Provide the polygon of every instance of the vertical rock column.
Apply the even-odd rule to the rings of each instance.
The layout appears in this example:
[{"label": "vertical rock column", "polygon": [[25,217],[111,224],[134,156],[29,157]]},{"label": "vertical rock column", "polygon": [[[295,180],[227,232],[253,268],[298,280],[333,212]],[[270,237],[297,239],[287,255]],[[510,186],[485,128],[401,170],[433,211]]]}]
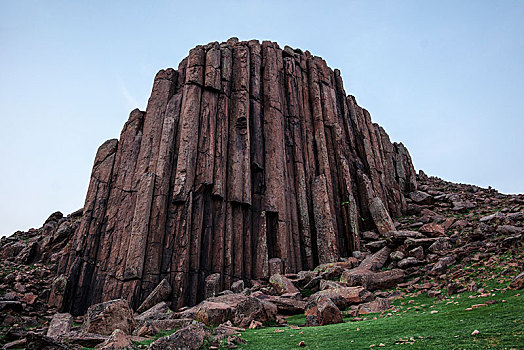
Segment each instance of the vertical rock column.
[{"label": "vertical rock column", "polygon": [[404,193],[416,189],[415,173],[407,149],[401,144],[392,143],[384,130],[372,122],[369,113],[358,105],[354,97],[346,95],[340,72],[329,68],[324,60],[309,53],[267,41],[240,42],[233,38],[225,42],[198,46],[174,69],[161,70],[155,78],[151,95],[145,112],[133,110],[120,136],[120,141],[110,140],[100,147],[96,157],[81,224],[60,264],[60,272],[69,275],[64,309],[79,315],[93,302],[125,297],[136,308],[160,282],[165,280],[173,288],[169,298],[174,308],[196,303],[204,297],[206,290],[218,291],[229,288],[234,281],[269,278],[271,261],[283,272],[294,272],[349,256],[360,247],[360,230],[376,229],[383,233],[394,227],[391,215],[400,215],[406,208]]}]

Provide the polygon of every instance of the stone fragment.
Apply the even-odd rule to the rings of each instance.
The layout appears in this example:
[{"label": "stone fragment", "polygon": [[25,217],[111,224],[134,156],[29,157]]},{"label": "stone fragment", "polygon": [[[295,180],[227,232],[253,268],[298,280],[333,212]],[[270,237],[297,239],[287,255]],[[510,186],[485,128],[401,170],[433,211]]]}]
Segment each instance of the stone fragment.
[{"label": "stone fragment", "polygon": [[361,233],[361,235],[362,239],[369,240],[379,240],[380,236],[376,232],[372,231],[365,231]]},{"label": "stone fragment", "polygon": [[414,202],[417,204],[422,205],[430,205],[434,203],[434,198],[430,195],[424,192],[420,191],[416,191],[409,193],[409,198]]},{"label": "stone fragment", "polygon": [[271,276],[277,274],[282,274],[284,273],[284,269],[282,260],[279,258],[271,258],[269,261],[269,275]]},{"label": "stone fragment", "polygon": [[244,286],[244,281],[242,280],[237,280],[239,281],[235,281],[231,286],[231,291],[235,293],[239,293],[243,291],[245,287]]},{"label": "stone fragment", "polygon": [[509,285],[510,288],[515,289],[523,289],[524,287],[524,272],[522,272],[516,276],[511,282]]},{"label": "stone fragment", "polygon": [[438,254],[440,255],[445,254],[446,251],[451,249],[452,247],[449,241],[449,237],[439,237],[428,249],[429,251],[433,253]]},{"label": "stone fragment", "polygon": [[215,273],[206,277],[205,282],[205,298],[208,298],[216,296],[220,291],[220,287],[221,277],[220,273]]},{"label": "stone fragment", "polygon": [[68,313],[57,313],[52,318],[46,335],[48,337],[57,339],[66,336],[70,332],[73,321],[72,315]]},{"label": "stone fragment", "polygon": [[29,332],[26,338],[27,340],[25,349],[30,350],[52,350],[50,349],[57,350],[63,349],[65,350],[71,348],[63,343],[59,341],[54,339],[37,333]]},{"label": "stone fragment", "polygon": [[497,211],[496,213],[490,215],[484,216],[479,219],[480,222],[484,222],[487,223],[497,220],[503,220],[505,217],[505,215],[500,212]]},{"label": "stone fragment", "polygon": [[368,290],[373,291],[379,289],[385,289],[393,287],[402,282],[405,278],[405,272],[400,269],[395,269],[378,272],[358,268],[351,270],[345,271],[340,278],[340,282],[347,284],[349,286],[362,286]]},{"label": "stone fragment", "polygon": [[294,293],[300,292],[299,291],[293,284],[291,280],[284,276],[279,274],[275,274],[270,277],[269,282],[276,290],[279,294]]},{"label": "stone fragment", "polygon": [[439,236],[441,236],[445,234],[444,228],[440,225],[435,223],[428,223],[423,225],[423,226],[419,228],[419,231],[428,235],[432,237]]},{"label": "stone fragment", "polygon": [[413,247],[421,246],[426,248],[430,246],[435,242],[436,242],[438,238],[419,238],[421,239],[413,238],[407,238],[404,243],[405,246],[409,249],[413,249]]},{"label": "stone fragment", "polygon": [[521,234],[523,231],[524,233],[524,228],[510,225],[500,225],[501,226],[498,226],[496,232],[502,234],[506,235],[510,235]]},{"label": "stone fragment", "polygon": [[310,296],[310,300],[317,298],[321,296],[325,296],[331,299],[340,310],[345,310],[349,305],[363,303],[361,302],[369,301],[374,296],[363,287],[341,287],[337,288],[327,289],[317,292]]},{"label": "stone fragment", "polygon": [[117,328],[109,337],[106,341],[96,347],[97,349],[106,350],[133,350],[136,348],[132,342],[131,337],[121,330]]},{"label": "stone fragment", "polygon": [[306,326],[321,326],[331,324],[342,323],[342,314],[338,307],[333,302],[330,298],[324,295],[318,295],[310,298],[305,310]]},{"label": "stone fragment", "polygon": [[163,279],[155,288],[144,301],[137,310],[138,313],[141,313],[149,309],[155,305],[163,301],[167,300],[170,295],[172,290],[171,286],[167,280],[168,279]]},{"label": "stone fragment", "polygon": [[193,317],[207,325],[218,325],[230,320],[236,326],[247,327],[253,319],[262,322],[271,321],[276,319],[277,307],[269,302],[250,296],[246,296],[241,294],[227,294],[220,296],[206,299],[206,300],[186,311],[185,315]]},{"label": "stone fragment", "polygon": [[370,302],[365,303],[358,305],[358,314],[363,314],[376,313],[388,310],[390,307],[390,300],[386,298],[387,299],[377,297],[376,299]]},{"label": "stone fragment", "polygon": [[167,302],[160,302],[147,310],[143,312],[138,315],[135,315],[135,319],[140,321],[153,318],[155,316],[161,314],[166,314],[172,312],[166,303]]},{"label": "stone fragment", "polygon": [[364,246],[370,250],[372,251],[376,251],[386,246],[387,245],[387,241],[385,240],[378,240],[380,241],[375,241],[367,243]]},{"label": "stone fragment", "polygon": [[403,259],[397,263],[397,266],[402,269],[406,269],[406,268],[414,266],[421,265],[423,262],[413,257],[408,257]]},{"label": "stone fragment", "polygon": [[411,256],[419,260],[422,260],[424,257],[424,249],[420,246],[417,247],[413,249],[408,252],[409,256]]},{"label": "stone fragment", "polygon": [[524,211],[520,211],[520,212],[511,213],[507,214],[507,218],[514,221],[524,221]]},{"label": "stone fragment", "polygon": [[431,270],[429,272],[430,275],[438,275],[443,273],[446,271],[447,267],[455,263],[456,259],[451,256],[447,256],[449,257],[444,257],[439,259],[433,266]]},{"label": "stone fragment", "polygon": [[376,197],[371,200],[369,207],[370,213],[377,228],[377,229],[381,235],[385,234],[387,232],[396,230],[392,220],[381,199]]},{"label": "stone fragment", "polygon": [[368,255],[361,263],[358,268],[366,270],[376,271],[382,268],[385,264],[388,258],[391,251],[388,247],[385,247],[380,250],[372,255]]},{"label": "stone fragment", "polygon": [[399,251],[395,251],[391,253],[390,252],[390,256],[391,260],[396,261],[402,260],[405,256],[403,252]]},{"label": "stone fragment", "polygon": [[149,348],[152,350],[177,350],[182,349],[195,350],[200,349],[203,344],[205,339],[209,332],[202,324],[198,323],[193,325],[190,325],[177,331],[169,336],[160,338],[152,343]]},{"label": "stone fragment", "polygon": [[118,299],[92,305],[87,311],[82,326],[82,333],[92,333],[106,335],[110,335],[114,330],[119,329],[127,334],[131,334],[135,324],[133,316],[133,312],[126,300]]}]

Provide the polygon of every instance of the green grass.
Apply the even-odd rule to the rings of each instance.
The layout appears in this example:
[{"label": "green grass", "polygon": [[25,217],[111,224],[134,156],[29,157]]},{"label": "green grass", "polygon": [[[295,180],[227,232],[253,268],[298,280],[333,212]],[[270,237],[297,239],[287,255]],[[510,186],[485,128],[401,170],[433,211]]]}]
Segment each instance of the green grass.
[{"label": "green grass", "polygon": [[153,336],[153,338],[138,342],[133,341],[134,344],[137,345],[144,345],[149,346],[156,340],[162,337],[165,337],[170,335],[176,332],[179,329],[171,329],[173,330],[169,330],[161,331]]},{"label": "green grass", "polygon": [[[248,342],[240,347],[244,349],[369,349],[371,345],[378,348],[381,343],[387,348],[393,347],[418,349],[524,349],[524,298],[516,291],[496,291],[494,296],[470,298],[471,293],[451,297],[441,301],[437,301],[424,295],[397,300],[394,304],[397,311],[383,314],[366,315],[367,320],[358,322],[349,322],[349,319],[344,319],[344,323],[320,327],[305,327],[298,329],[292,329],[288,327],[273,327],[255,330],[246,330],[241,336]],[[303,325],[304,315],[299,315],[288,318],[288,325]],[[497,300],[495,304],[466,311],[472,305],[484,303],[489,300]],[[303,340],[306,346],[301,348],[297,345]],[[480,331],[479,335],[471,335],[474,330]],[[284,332],[274,332],[278,329]],[[398,344],[404,340],[404,344]]]}]

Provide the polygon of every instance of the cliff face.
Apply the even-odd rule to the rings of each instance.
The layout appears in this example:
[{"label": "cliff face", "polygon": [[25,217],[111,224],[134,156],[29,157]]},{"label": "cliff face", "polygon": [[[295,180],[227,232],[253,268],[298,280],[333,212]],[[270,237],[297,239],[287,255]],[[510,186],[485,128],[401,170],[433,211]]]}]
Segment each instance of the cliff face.
[{"label": "cliff face", "polygon": [[96,156],[81,223],[59,265],[59,272],[68,275],[68,286],[62,309],[81,314],[92,303],[117,298],[127,298],[136,308],[164,277],[173,287],[172,298],[174,306],[193,304],[203,297],[205,276],[218,272],[223,290],[239,279],[268,278],[268,260],[280,257],[286,272],[294,272],[352,255],[352,251],[360,249],[359,231],[377,226],[379,232],[388,230],[392,224],[388,214],[399,215],[406,209],[403,193],[416,190],[415,173],[408,152],[402,144],[391,143],[384,129],[371,122],[369,113],[357,105],[353,96],[346,96],[339,71],[330,69],[321,58],[287,47],[283,50],[275,43],[229,39],[226,43],[212,43],[192,49],[177,69],[161,70],[155,78],[152,93],[145,112],[133,110],[118,140],[109,140],[100,147]]}]

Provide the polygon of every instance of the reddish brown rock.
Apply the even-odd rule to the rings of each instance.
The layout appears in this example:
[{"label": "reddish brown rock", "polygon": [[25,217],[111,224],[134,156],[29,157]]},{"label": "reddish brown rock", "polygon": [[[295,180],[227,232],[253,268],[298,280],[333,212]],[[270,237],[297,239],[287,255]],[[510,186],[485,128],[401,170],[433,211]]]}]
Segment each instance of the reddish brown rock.
[{"label": "reddish brown rock", "polygon": [[276,317],[277,309],[275,305],[263,300],[251,296],[247,296],[240,294],[228,294],[207,299],[194,307],[184,312],[184,316],[188,316],[196,319],[208,325],[218,325],[230,320],[234,324],[241,327],[248,327],[252,320],[256,320],[261,322],[274,321]]},{"label": "reddish brown rock", "polygon": [[131,350],[135,348],[130,336],[121,330],[117,328],[109,337],[106,341],[96,347],[97,349],[106,350]]},{"label": "reddish brown rock", "polygon": [[312,296],[306,307],[305,314],[306,322],[305,326],[321,326],[331,324],[342,323],[342,314],[340,310],[330,298],[324,295],[320,295],[315,297]]},{"label": "reddish brown rock", "polygon": [[147,310],[161,302],[167,300],[171,293],[172,289],[169,283],[166,279],[163,279],[140,306],[137,310],[138,313],[141,313]]},{"label": "reddish brown rock", "polygon": [[[395,229],[391,218],[408,210],[404,194],[416,191],[416,178],[409,154],[402,144],[392,143],[383,129],[372,122],[369,112],[359,106],[354,97],[346,94],[339,71],[330,69],[324,60],[309,53],[289,48],[283,50],[274,42],[228,40],[195,47],[176,69],[161,70],[154,79],[152,92],[145,111],[133,110],[118,139],[103,143],[96,155],[82,218],[59,263],[58,273],[67,276],[63,291],[54,291],[49,299],[51,303],[75,315],[83,313],[92,304],[117,298],[127,299],[133,308],[138,308],[161,282],[169,284],[172,290],[168,297],[174,308],[193,304],[230,287],[236,280],[266,279],[276,273],[285,274],[350,257],[353,251],[360,250],[360,232],[377,228],[381,234]],[[58,215],[47,223],[51,231]]]},{"label": "reddish brown rock", "polygon": [[391,218],[381,199],[378,197],[372,199],[370,203],[369,208],[371,215],[379,233],[383,235],[390,231],[394,231],[395,227]]},{"label": "reddish brown rock", "polygon": [[200,349],[203,344],[205,339],[209,332],[202,324],[193,324],[195,325],[190,325],[179,330],[169,336],[160,338],[152,343],[149,349],[160,350],[173,350],[182,349],[195,350]]},{"label": "reddish brown rock", "polygon": [[523,289],[524,287],[524,272],[522,272],[516,276],[511,282],[509,286],[510,288],[515,289]]},{"label": "reddish brown rock", "polygon": [[131,310],[127,301],[120,299],[115,300],[93,305],[87,310],[82,327],[82,333],[92,333],[106,335],[110,335],[114,330],[119,329],[127,334],[131,334],[135,324],[133,317],[133,311]]},{"label": "reddish brown rock", "polygon": [[373,298],[372,294],[367,291],[364,287],[340,287],[338,288],[332,288],[323,290],[316,293],[311,296],[310,299],[316,298],[320,296],[325,296],[331,299],[339,309],[344,310],[350,305],[354,304],[358,304],[367,301],[371,300]]},{"label": "reddish brown rock", "polygon": [[427,223],[420,227],[419,231],[433,237],[437,236],[441,236],[445,234],[445,230],[444,229],[441,225],[434,223]]},{"label": "reddish brown rock", "polygon": [[368,255],[361,263],[358,267],[358,269],[376,271],[382,268],[386,262],[388,258],[391,251],[388,247],[384,247],[377,252],[371,255]]},{"label": "reddish brown rock", "polygon": [[357,268],[356,269],[345,271],[339,280],[349,286],[362,286],[368,290],[373,291],[379,289],[390,288],[404,281],[406,275],[404,271],[399,269],[388,270],[386,271],[375,272],[368,270]]},{"label": "reddish brown rock", "polygon": [[298,293],[299,291],[294,285],[291,280],[284,276],[279,274],[275,274],[277,275],[272,275],[269,280],[269,282],[276,290],[279,294],[285,294],[290,293],[290,294],[294,293]]},{"label": "reddish brown rock", "polygon": [[73,321],[73,317],[68,313],[56,313],[53,317],[49,325],[47,333],[47,337],[54,338],[59,338],[67,335],[70,331]]}]

